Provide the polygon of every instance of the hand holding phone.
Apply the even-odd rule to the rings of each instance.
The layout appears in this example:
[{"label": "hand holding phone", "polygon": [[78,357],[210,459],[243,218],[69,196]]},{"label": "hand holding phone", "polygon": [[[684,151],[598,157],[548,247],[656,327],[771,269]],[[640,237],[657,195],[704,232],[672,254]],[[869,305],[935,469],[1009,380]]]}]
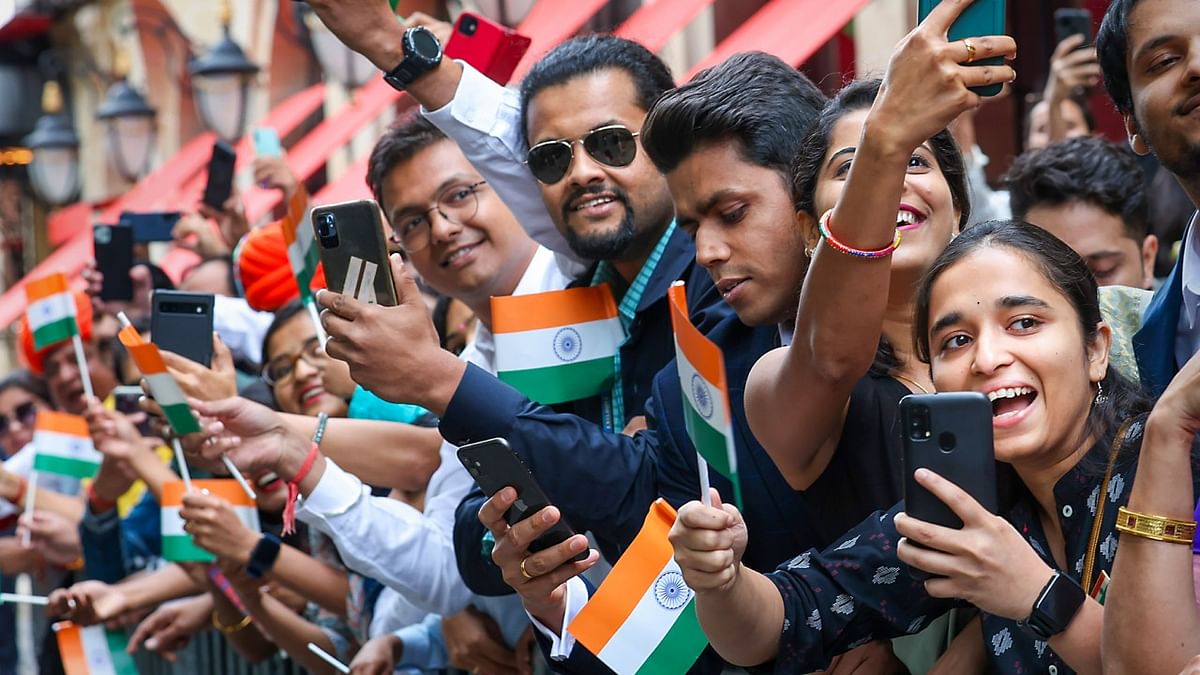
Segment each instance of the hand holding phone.
[{"label": "hand holding phone", "polygon": [[1092,36],[1092,12],[1085,8],[1058,8],[1054,14],[1054,22],[1056,38],[1056,42],[1060,44],[1070,37],[1078,35],[1083,38],[1074,49],[1081,49],[1091,46]]},{"label": "hand holding phone", "polygon": [[312,221],[329,289],[365,303],[392,306],[399,304],[388,258],[387,245],[378,205],[371,200],[359,200],[313,208]]},{"label": "hand holding phone", "polygon": [[157,290],[152,294],[151,341],[162,349],[184,356],[206,367],[211,367],[213,338],[213,320],[214,298],[212,294]]},{"label": "hand holding phone", "polygon": [[[1005,0],[975,0],[956,17],[946,34],[948,42],[960,42],[971,47],[966,49],[965,58],[959,62],[979,67],[1004,65],[1004,57],[978,54],[978,50],[983,46],[981,41],[970,39],[1005,34],[1005,24],[1006,4]],[[918,11],[918,22],[923,24],[938,5],[942,4],[941,0],[920,0]],[[1005,80],[998,80],[994,83],[971,87],[971,90],[982,96],[994,96],[1000,93]]]},{"label": "hand holding phone", "polygon": [[257,157],[277,157],[282,155],[283,151],[277,132],[273,128],[267,127],[257,127],[253,129],[253,141],[255,153]]},{"label": "hand holding phone", "polygon": [[944,393],[906,396],[900,401],[905,466],[904,491],[906,512],[912,517],[949,528],[962,528],[962,521],[946,504],[916,482],[913,472],[922,468],[930,470],[961,488],[993,514],[997,511],[996,473],[992,429],[992,404],[985,396],[976,392]]}]

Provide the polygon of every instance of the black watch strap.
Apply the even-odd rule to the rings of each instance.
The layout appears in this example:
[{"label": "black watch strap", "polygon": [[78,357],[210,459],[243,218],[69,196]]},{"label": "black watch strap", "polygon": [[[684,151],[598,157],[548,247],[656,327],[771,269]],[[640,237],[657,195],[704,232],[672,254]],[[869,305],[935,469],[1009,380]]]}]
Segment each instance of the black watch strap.
[{"label": "black watch strap", "polygon": [[395,89],[405,91],[411,83],[440,64],[443,54],[442,45],[430,30],[422,26],[405,29],[403,40],[404,59],[394,68],[382,76]]},{"label": "black watch strap", "polygon": [[266,533],[260,539],[253,550],[246,566],[246,574],[253,578],[259,579],[272,569],[280,553],[281,547],[281,539],[272,533]]},{"label": "black watch strap", "polygon": [[1047,640],[1065,630],[1086,600],[1086,593],[1076,581],[1056,570],[1042,590],[1034,604],[1030,616],[1020,624],[1038,638],[1043,640]]}]

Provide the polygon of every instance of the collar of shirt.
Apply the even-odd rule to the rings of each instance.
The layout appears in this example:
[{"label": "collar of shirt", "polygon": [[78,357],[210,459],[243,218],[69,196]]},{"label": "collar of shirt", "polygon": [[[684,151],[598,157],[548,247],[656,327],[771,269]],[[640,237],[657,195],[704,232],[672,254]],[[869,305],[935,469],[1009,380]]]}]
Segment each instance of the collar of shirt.
[{"label": "collar of shirt", "polygon": [[614,297],[619,297],[618,314],[626,331],[632,323],[646,288],[657,267],[677,225],[673,219],[663,233],[638,274],[622,295],[618,296],[617,290],[623,286],[623,281],[612,266],[606,261],[599,261],[590,285],[608,282],[613,286]]},{"label": "collar of shirt", "polygon": [[1180,315],[1180,326],[1190,331],[1195,328],[1197,321],[1197,315],[1200,311],[1200,232],[1197,227],[1200,216],[1199,212],[1194,215],[1186,230],[1186,234],[1181,247],[1182,304]]}]

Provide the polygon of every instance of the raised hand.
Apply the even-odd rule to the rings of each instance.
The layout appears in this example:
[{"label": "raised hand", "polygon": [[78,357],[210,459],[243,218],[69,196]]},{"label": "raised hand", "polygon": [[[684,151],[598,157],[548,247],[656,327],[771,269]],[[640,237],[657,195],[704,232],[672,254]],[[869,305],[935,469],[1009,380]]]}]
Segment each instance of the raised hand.
[{"label": "raised hand", "polygon": [[705,506],[697,501],[686,504],[680,509],[668,537],[675,550],[675,558],[688,586],[697,592],[722,590],[732,585],[737,577],[747,542],[747,529],[740,512],[732,505],[722,503],[718,491],[711,487],[712,506]]},{"label": "raised hand", "polygon": [[1057,45],[1052,57],[1044,96],[1047,101],[1061,101],[1081,89],[1085,89],[1099,84],[1102,78],[1102,74],[1095,48],[1091,46],[1082,47],[1085,37],[1081,34],[1074,34],[1065,39]]},{"label": "raised hand", "polygon": [[396,67],[403,58],[402,42],[404,29],[386,0],[309,0],[309,5],[329,30],[342,42],[355,51],[367,57],[379,69],[389,71]]},{"label": "raised hand", "polygon": [[231,252],[231,246],[209,220],[197,213],[187,213],[181,217],[172,230],[172,239],[176,246],[192,251],[205,258],[227,255]]},{"label": "raised hand", "polygon": [[[206,402],[192,399],[188,402],[202,418],[208,438],[187,450],[189,455],[195,455],[208,462],[219,462],[223,453],[227,453],[237,467],[245,473],[255,475],[272,470],[285,480],[291,480],[299,471],[311,447],[311,440],[291,432],[280,415],[267,407],[239,397],[232,398]],[[314,482],[323,472],[323,462],[317,461],[308,475]]]},{"label": "raised hand", "polygon": [[280,156],[256,157],[252,165],[255,183],[266,189],[275,189],[281,192],[285,200],[290,198],[299,187],[299,181],[284,157]]},{"label": "raised hand", "polygon": [[114,586],[96,580],[89,580],[77,583],[70,587],[53,591],[49,597],[47,612],[51,615],[61,615],[80,625],[88,626],[114,619],[128,609],[125,602],[125,596]]},{"label": "raised hand", "polygon": [[240,520],[231,505],[224,500],[203,492],[191,492],[184,495],[180,517],[185,520],[184,531],[191,534],[197,545],[212,553],[221,559],[230,561],[245,566],[260,537],[259,533],[253,532]]},{"label": "raised hand", "polygon": [[213,345],[212,367],[206,367],[188,358],[163,350],[161,353],[165,364],[185,395],[202,400],[215,400],[228,398],[237,395],[236,373],[231,352],[223,343],[215,332],[212,337]]},{"label": "raised hand", "polygon": [[28,531],[32,548],[36,549],[45,561],[51,564],[65,567],[82,558],[82,548],[77,523],[57,513],[47,510],[38,510],[24,515],[19,519],[18,536],[24,536]]}]

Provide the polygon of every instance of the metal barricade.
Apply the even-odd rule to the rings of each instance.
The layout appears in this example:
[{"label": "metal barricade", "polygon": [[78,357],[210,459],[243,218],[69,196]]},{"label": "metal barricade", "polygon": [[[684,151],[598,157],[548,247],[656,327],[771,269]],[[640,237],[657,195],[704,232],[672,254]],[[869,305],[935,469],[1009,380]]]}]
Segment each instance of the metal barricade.
[{"label": "metal barricade", "polygon": [[175,663],[169,662],[155,654],[140,649],[134,658],[140,675],[301,675],[308,672],[281,653],[259,664],[251,664],[234,650],[220,634],[214,631],[204,631],[194,637],[187,647],[179,652]]}]

